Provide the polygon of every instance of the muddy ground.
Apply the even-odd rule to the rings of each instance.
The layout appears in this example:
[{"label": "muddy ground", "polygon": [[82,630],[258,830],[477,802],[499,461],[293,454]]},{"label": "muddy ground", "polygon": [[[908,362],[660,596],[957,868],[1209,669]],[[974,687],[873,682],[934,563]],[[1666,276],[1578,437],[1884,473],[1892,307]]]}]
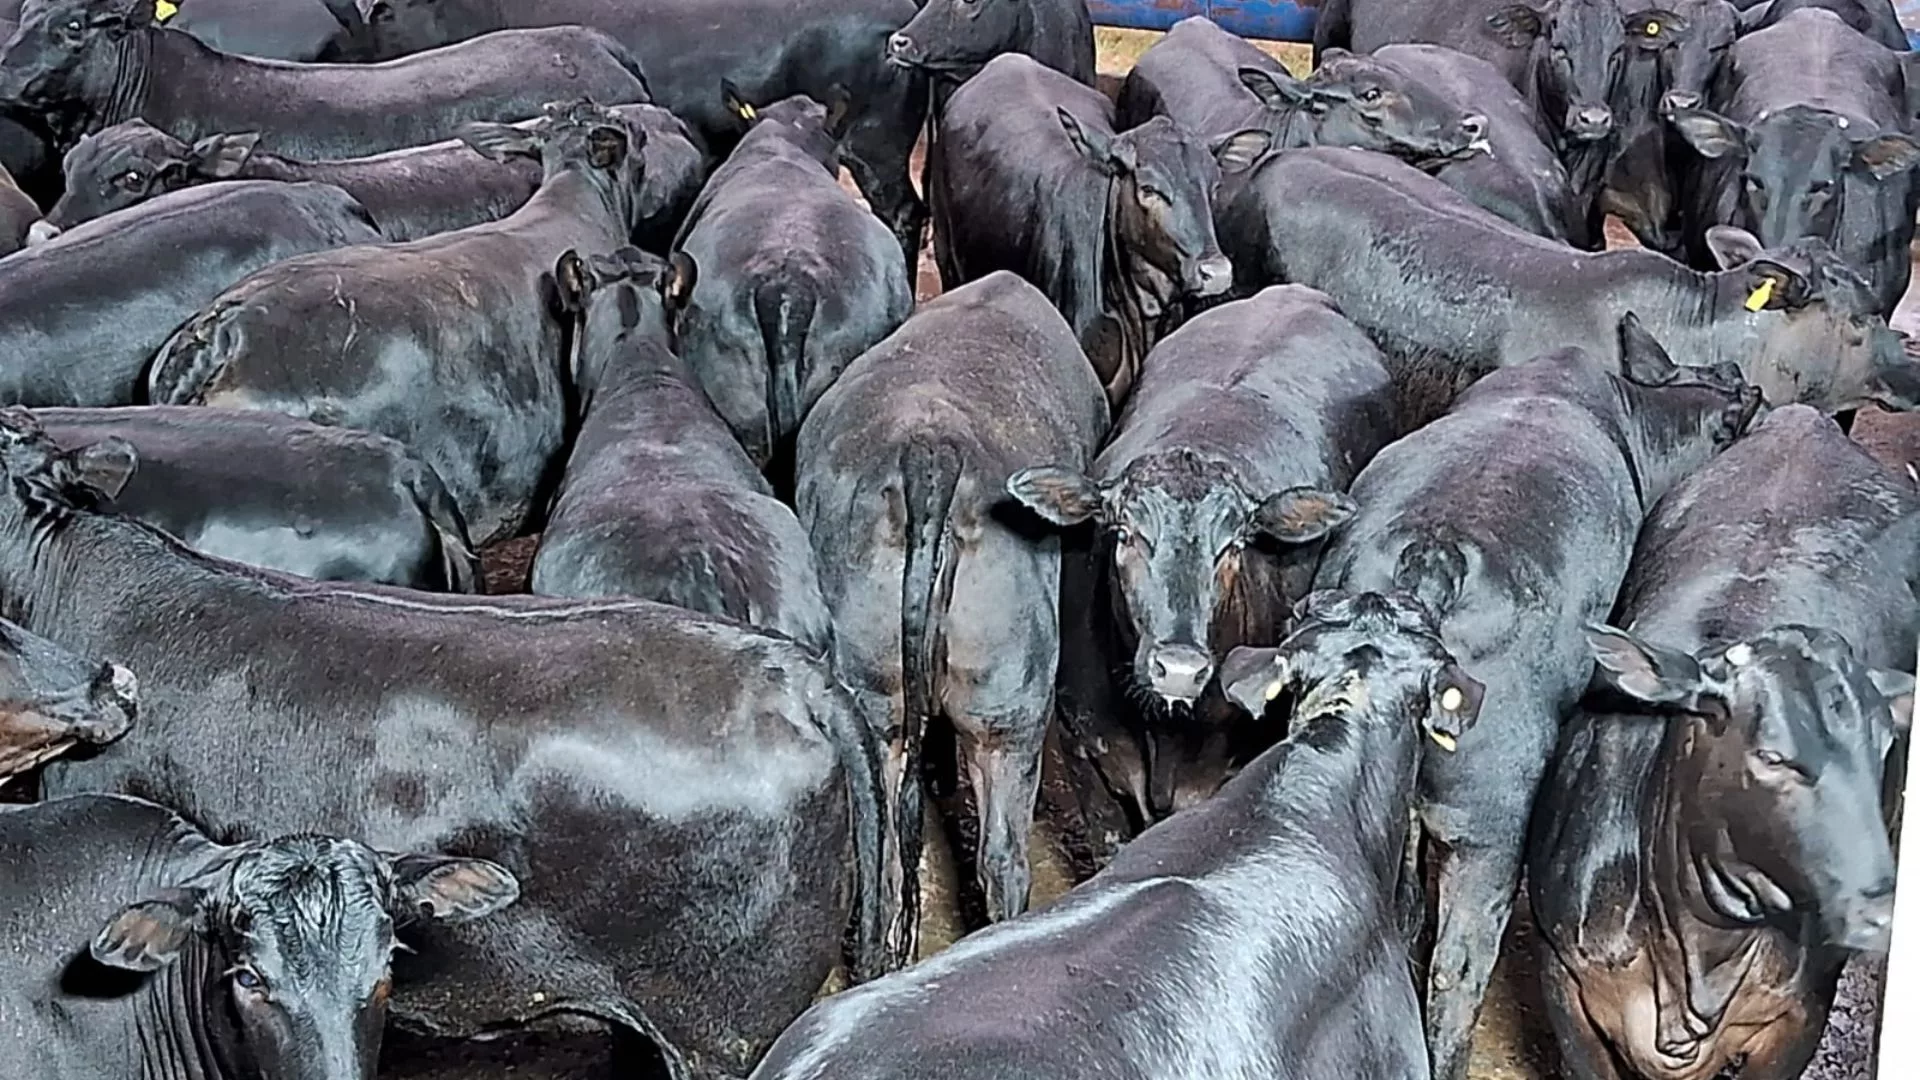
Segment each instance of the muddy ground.
[{"label": "muddy ground", "polygon": [[[524,1033],[490,1042],[451,1046],[402,1038],[392,1040],[381,1076],[428,1080],[609,1080],[610,1046],[605,1038]],[[1507,938],[1476,1038],[1471,1080],[1556,1080],[1562,1075],[1539,993],[1533,929],[1523,897]],[[1870,963],[1848,969],[1822,1049],[1804,1080],[1871,1080],[1883,964]],[[1088,872],[1078,838],[1076,813],[1056,746],[1050,746],[1048,767],[1034,843],[1036,908],[1052,901]],[[961,879],[966,870],[954,853],[971,843],[929,820],[925,876],[923,955],[947,946],[980,917],[977,891]],[[498,545],[484,553],[487,592],[522,592],[537,539],[529,537]],[[1101,73],[1116,78],[1123,75],[1154,35],[1102,30]],[[919,263],[918,288],[922,300],[939,294],[940,285],[928,245]],[[1894,320],[1897,327],[1920,335],[1920,289],[1917,285]],[[1295,71],[1305,71],[1308,50],[1301,46],[1274,45],[1269,49]],[[1610,247],[1632,244],[1632,237],[1615,224],[1609,231]],[[922,165],[917,155],[912,169],[917,180]]]}]

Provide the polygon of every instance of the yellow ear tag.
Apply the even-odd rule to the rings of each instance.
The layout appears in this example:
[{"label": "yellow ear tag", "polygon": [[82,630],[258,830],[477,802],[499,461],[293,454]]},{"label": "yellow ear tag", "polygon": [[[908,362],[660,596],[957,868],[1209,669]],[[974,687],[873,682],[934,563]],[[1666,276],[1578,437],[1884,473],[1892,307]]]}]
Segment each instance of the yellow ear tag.
[{"label": "yellow ear tag", "polygon": [[179,10],[178,5],[170,0],[155,0],[154,17],[156,22],[165,22],[176,14]]},{"label": "yellow ear tag", "polygon": [[1645,34],[1650,37],[1658,36],[1661,31],[1661,24],[1656,21],[1649,21],[1645,27]]},{"label": "yellow ear tag", "polygon": [[1429,732],[1433,741],[1445,751],[1451,753],[1457,750],[1457,740],[1453,737],[1440,731]]},{"label": "yellow ear tag", "polygon": [[1761,281],[1745,301],[1745,307],[1752,312],[1758,312],[1765,308],[1772,298],[1775,286],[1774,278],[1768,277]]},{"label": "yellow ear tag", "polygon": [[1266,687],[1264,694],[1265,700],[1270,702],[1278,698],[1286,688],[1288,682],[1284,679],[1277,679]]},{"label": "yellow ear tag", "polygon": [[757,117],[757,112],[752,105],[743,101],[740,104],[739,111],[742,118],[749,121],[753,121]]},{"label": "yellow ear tag", "polygon": [[1465,702],[1464,693],[1456,687],[1448,687],[1441,696],[1441,707],[1447,712],[1456,712],[1460,710]]}]

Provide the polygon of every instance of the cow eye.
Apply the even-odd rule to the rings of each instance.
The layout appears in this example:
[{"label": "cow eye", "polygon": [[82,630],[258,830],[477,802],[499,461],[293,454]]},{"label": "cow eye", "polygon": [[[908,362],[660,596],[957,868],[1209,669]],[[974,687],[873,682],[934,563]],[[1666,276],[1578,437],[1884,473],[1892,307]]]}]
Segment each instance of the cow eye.
[{"label": "cow eye", "polygon": [[245,990],[258,992],[264,988],[264,981],[256,972],[249,968],[242,967],[235,970],[232,975],[234,985]]},{"label": "cow eye", "polygon": [[135,169],[120,175],[119,182],[122,187],[132,190],[141,187],[144,179],[141,173]]},{"label": "cow eye", "polygon": [[1813,195],[1820,195],[1827,194],[1832,189],[1832,182],[1825,180],[1814,180],[1809,185],[1809,193]]},{"label": "cow eye", "polygon": [[75,19],[66,23],[64,29],[70,35],[75,36],[79,36],[83,33],[84,27],[82,21]]},{"label": "cow eye", "polygon": [[1142,201],[1164,204],[1170,204],[1170,198],[1164,193],[1152,187],[1142,186],[1137,189]]},{"label": "cow eye", "polygon": [[1131,529],[1125,526],[1120,526],[1115,528],[1113,535],[1117,543],[1121,545],[1125,545],[1131,542],[1134,534]]},{"label": "cow eye", "polygon": [[1377,87],[1369,87],[1360,94],[1361,101],[1371,104],[1379,102],[1383,95],[1381,89]]}]

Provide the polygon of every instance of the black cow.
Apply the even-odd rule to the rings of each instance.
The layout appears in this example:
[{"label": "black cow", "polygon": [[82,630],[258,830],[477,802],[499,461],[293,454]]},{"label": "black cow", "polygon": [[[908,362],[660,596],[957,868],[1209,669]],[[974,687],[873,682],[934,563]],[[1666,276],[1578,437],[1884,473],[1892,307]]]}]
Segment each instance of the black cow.
[{"label": "black cow", "polygon": [[1901,52],[1910,51],[1910,42],[1892,0],[1771,0],[1749,10],[1742,19],[1742,31],[1748,32],[1769,27],[1796,11],[1811,8],[1825,9],[1838,15],[1851,27],[1886,48]]},{"label": "black cow", "polygon": [[755,461],[764,467],[789,445],[807,413],[848,363],[896,329],[914,307],[914,282],[885,226],[837,183],[835,122],[825,106],[802,96],[759,108],[735,99],[751,129],[703,188],[677,242],[699,267],[698,279],[676,329],[679,350],[713,404]]},{"label": "black cow", "polygon": [[738,1076],[809,1002],[835,964],[853,911],[850,969],[858,979],[885,965],[880,937],[896,901],[881,896],[880,748],[824,662],[794,642],[658,604],[509,597],[482,599],[304,581],[203,558],[141,523],[88,510],[90,453],[61,451],[18,409],[0,414],[0,592],[10,613],[72,650],[115,655],[139,672],[146,692],[134,731],[87,761],[55,761],[42,776],[46,793],[141,792],[221,836],[249,840],[297,832],[351,835],[384,850],[456,849],[501,863],[526,887],[521,902],[483,929],[434,928],[398,974],[393,1016],[408,1029],[454,1038],[554,1016],[577,1016],[655,1041],[674,1080]]},{"label": "black cow", "polygon": [[205,554],[316,579],[373,582],[461,592],[478,591],[479,567],[460,516],[439,477],[404,445],[386,437],[349,428],[320,426],[274,413],[170,406],[35,410],[35,418],[56,444],[75,448],[102,444],[95,459],[103,468],[93,479],[117,512],[160,528]]},{"label": "black cow", "polygon": [[770,102],[801,94],[823,102],[844,98],[849,102],[843,160],[876,212],[898,238],[909,267],[917,263],[925,226],[925,208],[911,183],[909,163],[927,111],[927,79],[882,61],[888,38],[915,15],[915,0],[725,0],[723,7],[708,0],[542,0],[538,3],[504,3],[499,0],[358,0],[368,20],[369,55],[383,59],[508,27],[584,24],[612,35],[643,61],[655,101],[684,119],[714,154],[724,154],[743,133],[738,117],[716,92],[724,79],[748,102]]},{"label": "black cow", "polygon": [[836,668],[888,721],[894,745],[889,778],[907,896],[912,897],[920,850],[920,749],[928,722],[944,716],[954,728],[980,812],[978,871],[991,919],[1007,918],[1025,909],[1030,881],[1027,847],[1060,646],[1058,538],[1006,516],[1005,482],[1014,471],[1039,459],[1085,470],[1108,424],[1107,402],[1072,332],[1043,294],[1014,275],[998,272],[928,302],[895,333],[853,363],[805,421],[798,439],[796,508],[813,541],[834,627]]},{"label": "black cow", "polygon": [[1482,373],[1566,346],[1586,347],[1609,371],[1621,368],[1616,323],[1630,310],[1667,349],[1699,366],[1734,361],[1773,405],[1799,400],[1836,412],[1874,400],[1898,409],[1920,405],[1920,366],[1905,355],[1901,340],[1876,313],[1864,282],[1817,240],[1766,251],[1742,230],[1721,226],[1713,233],[1716,252],[1724,271],[1693,271],[1649,250],[1581,253],[1526,233],[1475,207],[1438,181],[1391,158],[1323,147],[1290,152],[1270,160],[1220,215],[1219,231],[1245,282],[1293,281],[1323,290],[1387,352],[1400,379],[1417,387],[1427,406],[1441,409],[1459,387]]},{"label": "black cow", "polygon": [[1242,171],[1267,150],[1272,136],[1250,128],[1205,143],[1162,116],[1115,135],[1112,104],[1104,95],[1017,53],[997,57],[956,92],[940,116],[929,159],[930,199],[935,217],[935,253],[948,288],[1003,270],[1013,271],[1040,288],[1067,318],[1115,406],[1126,397],[1142,361],[1183,296],[1220,296],[1231,286],[1233,270],[1215,238],[1211,197],[1224,171]]},{"label": "black cow", "polygon": [[33,227],[43,218],[40,209],[31,197],[21,190],[10,173],[0,164],[0,257],[10,254],[28,245]]},{"label": "black cow", "polygon": [[397,934],[482,919],[513,903],[521,887],[512,874],[489,861],[434,854],[387,854],[350,839],[309,834],[223,845],[161,805],[112,795],[85,795],[0,813],[0,856],[9,868],[0,923],[10,947],[0,968],[0,1029],[16,1075],[44,1080],[88,1076],[298,1076],[372,1080],[385,1029],[394,957],[404,947]]},{"label": "black cow", "polygon": [[949,84],[969,80],[996,56],[1012,53],[1024,55],[1085,85],[1095,85],[1096,53],[1092,19],[1085,0],[922,0],[918,14],[887,41],[887,59],[893,65],[930,71]]},{"label": "black cow", "polygon": [[137,711],[137,683],[130,670],[113,663],[92,663],[9,621],[0,618],[0,790],[11,780],[77,747],[101,747],[126,735]]},{"label": "black cow", "polygon": [[[1519,882],[1529,814],[1565,715],[1588,683],[1593,663],[1582,628],[1607,616],[1625,574],[1641,519],[1662,494],[1741,434],[1760,402],[1730,364],[1718,370],[1676,367],[1630,316],[1621,326],[1622,376],[1608,373],[1581,349],[1565,349],[1490,375],[1466,391],[1446,416],[1380,452],[1352,484],[1359,514],[1331,540],[1314,582],[1318,588],[1405,590],[1422,599],[1456,660],[1488,689],[1477,727],[1455,754],[1427,758],[1416,802],[1425,833],[1445,846],[1438,877],[1439,917],[1427,987],[1427,1028],[1436,1079],[1464,1080],[1475,1026]],[[1418,919],[1425,911],[1410,902],[1405,914]],[[1406,881],[1417,896],[1420,877]]]},{"label": "black cow", "polygon": [[[1291,603],[1307,591],[1324,538],[1356,510],[1343,492],[1374,453],[1399,434],[1394,388],[1379,351],[1318,292],[1283,285],[1207,311],[1162,341],[1146,359],[1139,385],[1090,472],[1047,464],[1016,473],[1007,486],[1013,495],[1056,526],[1096,522],[1105,535],[1087,560],[1070,560],[1066,576],[1061,700],[1062,721],[1110,747],[1095,757],[1116,788],[1148,821],[1206,798],[1224,781],[1230,763],[1229,726],[1236,711],[1214,690],[1217,665],[1235,646],[1278,640]],[[1101,738],[1098,727],[1117,714],[1139,731]],[[1146,744],[1145,769],[1123,744],[1136,738]]]},{"label": "black cow", "polygon": [[[499,219],[519,208],[540,185],[541,167],[527,157],[492,162],[458,139],[334,162],[295,160],[260,150],[257,132],[212,134],[190,145],[136,119],[82,138],[64,161],[66,192],[48,213],[40,238],[104,214],[183,187],[229,178],[327,182],[347,190],[367,208],[389,240],[406,241]],[[703,154],[679,119],[655,105],[615,106],[614,113],[637,122],[646,135],[646,173],[638,201],[641,220],[636,242],[665,249],[698,192],[707,171]],[[537,119],[514,125],[529,129]]]},{"label": "black cow", "polygon": [[1908,482],[1888,474],[1817,411],[1794,406],[1771,413],[1751,434],[1661,500],[1644,526],[1614,618],[1620,629],[1596,627],[1589,636],[1610,696],[1590,695],[1569,724],[1538,807],[1528,869],[1550,1013],[1572,1075],[1584,1078],[1789,1080],[1799,1076],[1815,1050],[1848,949],[1886,949],[1896,867],[1882,816],[1882,779],[1888,748],[1910,717],[1920,559],[1920,499]]},{"label": "black cow", "polygon": [[700,388],[693,374],[668,346],[668,322],[694,285],[695,265],[683,254],[666,263],[632,247],[603,256],[564,255],[555,275],[565,304],[576,315],[576,380],[586,414],[530,572],[533,593],[554,596],[632,596],[657,600],[775,630],[825,655],[832,631],[809,540],[791,509],[780,502]]},{"label": "black cow", "polygon": [[1910,122],[1906,83],[1900,57],[1856,32],[1829,10],[1798,11],[1767,29],[1740,38],[1731,51],[1711,109],[1676,109],[1672,123],[1707,162],[1689,203],[1690,249],[1696,262],[1710,256],[1704,233],[1722,221],[1750,229],[1766,244],[1780,247],[1803,237],[1822,237],[1870,280],[1878,311],[1891,316],[1912,276],[1908,246],[1914,237],[1915,167],[1920,165],[1920,146],[1907,131]]},{"label": "black cow", "polygon": [[[16,104],[0,101],[0,167],[9,172],[26,192],[40,205],[50,204],[60,194],[59,153],[43,118]],[[0,41],[11,37],[18,28],[17,18],[8,16],[0,4]]]},{"label": "black cow", "polygon": [[1118,127],[1130,130],[1161,114],[1192,135],[1208,140],[1249,128],[1261,128],[1271,134],[1273,151],[1311,145],[1347,146],[1396,154],[1418,163],[1471,156],[1482,148],[1487,119],[1472,108],[1436,96],[1418,81],[1366,57],[1331,51],[1309,80],[1295,80],[1277,61],[1202,16],[1182,20],[1142,55],[1123,83],[1116,111]]},{"label": "black cow", "polygon": [[636,125],[586,103],[551,105],[541,123],[529,128],[472,124],[463,137],[491,158],[538,155],[546,175],[540,189],[521,209],[501,220],[400,245],[356,247],[272,266],[226,292],[180,329],[155,358],[149,377],[150,400],[164,404],[201,404],[265,410],[387,434],[409,445],[443,478],[478,544],[511,535],[528,521],[562,447],[567,420],[565,326],[550,277],[559,257],[569,249],[611,250],[625,243],[636,222],[645,137]]},{"label": "black cow", "polygon": [[1595,244],[1586,212],[1573,191],[1567,170],[1547,140],[1550,136],[1530,106],[1486,60],[1444,46],[1423,44],[1395,44],[1382,47],[1370,55],[1375,65],[1455,107],[1472,108],[1481,119],[1488,152],[1443,163],[1433,175],[1471,201],[1529,232],[1585,248]]},{"label": "black cow", "polygon": [[216,52],[189,35],[153,23],[153,0],[31,0],[19,29],[0,52],[0,98],[52,116],[66,146],[86,134],[137,116],[189,143],[220,132],[259,132],[261,149],[312,159],[345,158],[448,139],[464,121],[516,120],[535,115],[546,101],[587,97],[607,104],[650,101],[641,67],[619,43],[591,29],[568,27],[502,33],[384,65],[290,64]]},{"label": "black cow", "polygon": [[291,257],[350,244],[378,242],[380,235],[363,207],[344,192],[329,185],[246,181],[214,184],[161,197],[145,205],[103,217],[0,262],[0,401],[33,405],[122,405],[137,402],[148,361],[176,327],[224,290],[256,270]]},{"label": "black cow", "polygon": [[353,0],[185,0],[165,22],[170,28],[186,32],[219,52],[295,62],[321,62],[348,59],[351,35],[360,28],[360,15]]},{"label": "black cow", "polygon": [[1128,845],[1108,868],[1043,911],[980,932],[905,971],[821,1002],[780,1037],[753,1080],[1004,1080],[1011,1077],[1340,1077],[1410,1080],[1427,1076],[1427,1057],[1405,947],[1392,920],[1392,900],[1415,777],[1427,739],[1452,742],[1471,726],[1480,688],[1453,664],[1420,604],[1405,596],[1319,594],[1306,603],[1297,629],[1278,649],[1242,651],[1234,696],[1254,709],[1291,690],[1296,698],[1289,737],[1250,764],[1215,797],[1158,825]]}]

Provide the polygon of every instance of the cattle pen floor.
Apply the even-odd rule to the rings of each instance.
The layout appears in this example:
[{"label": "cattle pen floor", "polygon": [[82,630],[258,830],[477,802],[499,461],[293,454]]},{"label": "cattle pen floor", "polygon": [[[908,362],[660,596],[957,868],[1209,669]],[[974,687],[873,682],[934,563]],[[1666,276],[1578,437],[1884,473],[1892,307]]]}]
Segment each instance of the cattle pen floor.
[{"label": "cattle pen floor", "polygon": [[[391,1041],[380,1075],[418,1080],[609,1080],[608,1045],[604,1038],[533,1033],[454,1047],[399,1038]],[[1474,1080],[1556,1080],[1561,1076],[1539,993],[1532,927],[1524,897],[1517,907],[1477,1032],[1470,1077]],[[1819,1055],[1804,1075],[1805,1080],[1872,1080],[1873,1022],[1881,979],[1877,967],[1854,966],[1847,973]],[[979,899],[955,850],[968,842],[930,820],[924,879],[924,955],[952,943],[979,914]],[[1073,802],[1057,759],[1058,748],[1050,745],[1047,773],[1034,838],[1034,907],[1042,906],[1062,894],[1088,868],[1076,865]],[[487,592],[523,592],[537,536],[502,543],[484,553]],[[1158,35],[1102,29],[1099,56],[1102,76],[1117,81]],[[1895,327],[1920,336],[1920,273],[1894,320]],[[923,302],[941,291],[929,244],[921,253],[917,290]],[[1299,75],[1308,69],[1310,52],[1305,46],[1273,44],[1265,47]],[[1609,247],[1634,243],[1629,233],[1610,222]],[[912,173],[918,178],[922,164],[917,154]]]}]

